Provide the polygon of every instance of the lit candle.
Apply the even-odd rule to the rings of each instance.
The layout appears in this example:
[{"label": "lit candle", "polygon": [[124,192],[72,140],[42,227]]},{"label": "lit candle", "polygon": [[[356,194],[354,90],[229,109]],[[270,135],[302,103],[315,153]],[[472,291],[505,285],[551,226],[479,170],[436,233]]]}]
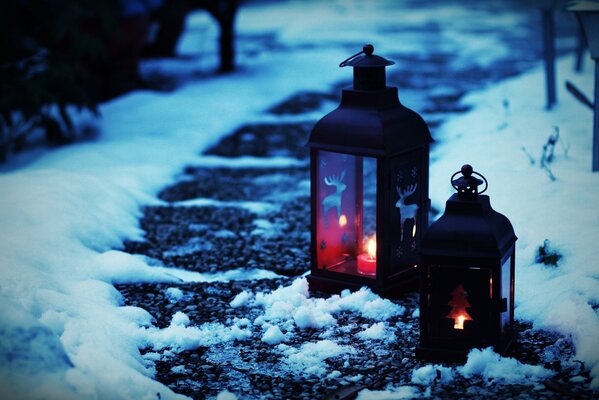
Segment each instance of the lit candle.
[{"label": "lit candle", "polygon": [[367,247],[367,253],[359,254],[357,261],[357,269],[359,274],[366,275],[376,275],[376,240],[372,238],[368,240]]},{"label": "lit candle", "polygon": [[342,227],[346,226],[347,224],[347,218],[345,214],[342,214],[339,219],[339,226]]},{"label": "lit candle", "polygon": [[466,319],[464,315],[459,315],[454,321],[454,329],[464,330],[464,323],[465,319]]}]

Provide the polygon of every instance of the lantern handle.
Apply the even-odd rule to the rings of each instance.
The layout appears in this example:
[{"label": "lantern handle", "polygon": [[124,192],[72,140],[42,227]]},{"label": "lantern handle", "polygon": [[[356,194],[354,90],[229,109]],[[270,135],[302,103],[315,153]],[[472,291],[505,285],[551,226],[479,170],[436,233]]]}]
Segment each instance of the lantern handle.
[{"label": "lantern handle", "polygon": [[339,64],[339,67],[343,67],[347,66],[350,61],[362,54],[370,55],[374,52],[374,48],[371,44],[367,44],[363,46],[363,50],[351,56]]},{"label": "lantern handle", "polygon": [[[471,174],[475,174],[479,176],[484,182],[485,186],[483,190],[477,193],[477,194],[481,194],[485,192],[488,188],[488,182],[486,178],[481,174],[475,171],[472,171]],[[459,190],[459,189],[454,183],[454,179],[457,174],[462,173],[462,171],[457,171],[451,176],[450,180],[451,184],[454,189]]]}]

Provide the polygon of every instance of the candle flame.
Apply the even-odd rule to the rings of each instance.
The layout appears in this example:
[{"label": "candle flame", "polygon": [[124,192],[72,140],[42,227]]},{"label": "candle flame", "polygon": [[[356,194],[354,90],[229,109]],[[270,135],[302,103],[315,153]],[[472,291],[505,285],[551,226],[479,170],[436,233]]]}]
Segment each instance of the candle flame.
[{"label": "candle flame", "polygon": [[376,257],[376,242],[375,240],[371,238],[368,242],[367,245],[367,252],[369,256],[371,259],[375,259]]},{"label": "candle flame", "polygon": [[342,214],[339,218],[339,226],[342,227],[346,226],[347,224],[347,218],[345,214]]},{"label": "candle flame", "polygon": [[412,236],[415,237],[416,233],[416,224],[414,223],[412,232]]},{"label": "candle flame", "polygon": [[455,329],[463,330],[464,328],[465,315],[460,315],[455,319],[454,328]]}]

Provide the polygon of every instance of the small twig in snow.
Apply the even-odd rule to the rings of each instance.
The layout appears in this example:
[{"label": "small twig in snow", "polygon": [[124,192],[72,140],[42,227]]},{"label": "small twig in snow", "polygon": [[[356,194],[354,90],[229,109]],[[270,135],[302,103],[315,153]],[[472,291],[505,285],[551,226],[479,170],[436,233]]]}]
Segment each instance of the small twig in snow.
[{"label": "small twig in snow", "polygon": [[545,165],[551,163],[554,157],[555,146],[559,139],[559,129],[556,125],[554,128],[555,132],[549,136],[548,140],[543,146],[543,152],[541,156],[540,163],[541,167],[545,167]]},{"label": "small twig in snow", "polygon": [[531,165],[534,165],[535,163],[535,161],[531,154],[527,151],[526,147],[522,146],[521,149],[525,154],[528,158]]},{"label": "small twig in snow", "polygon": [[554,126],[554,133],[550,135],[547,141],[543,146],[543,151],[540,160],[540,167],[546,171],[551,181],[555,181],[556,177],[551,170],[548,165],[552,162],[554,158],[555,146],[559,139],[559,127]]}]

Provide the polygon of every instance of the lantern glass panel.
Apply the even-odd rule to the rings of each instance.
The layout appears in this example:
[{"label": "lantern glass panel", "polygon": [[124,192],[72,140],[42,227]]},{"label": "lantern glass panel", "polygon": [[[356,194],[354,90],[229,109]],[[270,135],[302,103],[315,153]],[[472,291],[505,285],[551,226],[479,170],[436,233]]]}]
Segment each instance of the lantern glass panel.
[{"label": "lantern glass panel", "polygon": [[429,273],[431,285],[429,295],[430,317],[430,333],[432,338],[464,340],[475,340],[486,335],[488,316],[490,304],[490,283],[491,279],[490,270],[476,267],[464,268],[441,266],[429,266]]},{"label": "lantern glass panel", "polygon": [[389,195],[389,202],[392,206],[391,214],[392,222],[390,226],[390,240],[391,260],[390,271],[392,275],[413,267],[417,264],[418,238],[421,234],[423,218],[419,206],[424,200],[421,178],[421,173],[422,151],[414,151],[391,159],[391,167]]},{"label": "lantern glass panel", "polygon": [[511,327],[511,319],[512,309],[511,298],[512,300],[511,291],[511,272],[512,256],[505,261],[501,267],[501,298],[506,299],[507,309],[501,313],[501,331],[504,332]]},{"label": "lantern glass panel", "polygon": [[369,278],[376,278],[376,192],[377,160],[373,158],[325,151],[317,151],[316,182],[317,199],[316,204],[316,247],[318,268],[346,274],[363,276]]}]

